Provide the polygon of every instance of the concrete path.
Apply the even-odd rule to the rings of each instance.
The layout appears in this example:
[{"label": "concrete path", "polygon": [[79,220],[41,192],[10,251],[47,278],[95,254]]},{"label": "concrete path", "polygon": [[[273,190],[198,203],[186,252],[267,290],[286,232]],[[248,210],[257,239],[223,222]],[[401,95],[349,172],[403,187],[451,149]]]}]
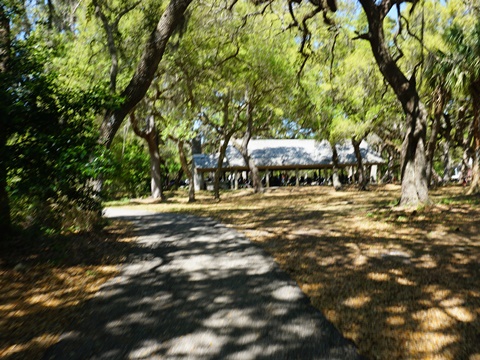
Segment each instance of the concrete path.
[{"label": "concrete path", "polygon": [[156,214],[114,208],[106,210],[106,216],[123,218],[135,222],[138,241],[130,258],[119,276],[106,283],[96,297],[88,303],[85,317],[80,324],[72,324],[72,330],[62,336],[62,340],[47,351],[44,359],[287,359],[360,359],[354,346],[343,337],[321,313],[309,305],[308,300],[293,281],[277,267],[269,256],[239,233],[211,220],[179,214]]}]

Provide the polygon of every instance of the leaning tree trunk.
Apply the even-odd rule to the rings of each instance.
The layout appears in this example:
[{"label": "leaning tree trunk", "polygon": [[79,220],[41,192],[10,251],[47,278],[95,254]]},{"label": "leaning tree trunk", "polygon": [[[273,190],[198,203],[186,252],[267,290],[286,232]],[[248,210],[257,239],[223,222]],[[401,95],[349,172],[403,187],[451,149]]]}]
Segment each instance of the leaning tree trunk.
[{"label": "leaning tree trunk", "polygon": [[155,29],[151,34],[147,42],[135,72],[128,85],[120,95],[124,100],[120,107],[112,111],[107,112],[100,128],[100,142],[109,148],[114,137],[124,119],[142,99],[146,93],[152,81],[165,51],[166,46],[174,30],[182,21],[185,12],[192,0],[171,0],[161,17]]},{"label": "leaning tree trunk", "polygon": [[467,193],[469,195],[480,192],[480,79],[476,81],[471,83],[470,89],[470,94],[472,95],[473,107],[474,118],[473,119],[473,126],[474,148],[474,162],[472,170],[472,182],[470,187]]},{"label": "leaning tree trunk", "polygon": [[367,178],[365,174],[365,170],[363,164],[363,160],[361,155],[360,146],[361,141],[357,141],[354,136],[352,139],[352,143],[357,161],[358,175],[359,175],[358,182],[358,186],[360,190],[365,191],[367,187]]},{"label": "leaning tree trunk", "polygon": [[[8,117],[5,110],[6,106],[0,106],[0,125],[1,129],[0,134],[0,233],[5,235],[11,232],[11,218],[9,200],[7,189],[7,167],[6,163],[7,155],[8,125]],[[8,65],[10,58],[10,25],[8,16],[6,13],[5,5],[0,4],[0,77],[4,77],[8,71]],[[6,81],[0,81],[0,92],[6,91]],[[3,96],[0,102],[6,101]]]},{"label": "leaning tree trunk", "polygon": [[405,114],[406,128],[406,134],[402,146],[402,185],[400,206],[414,206],[429,202],[425,150],[427,119],[427,112],[419,96],[416,86],[415,74],[408,80],[390,53],[387,40],[384,35],[383,21],[391,9],[398,2],[394,1],[384,0],[379,3],[373,0],[359,0],[367,17],[369,28],[368,33],[363,34],[358,37],[368,40],[380,71],[393,90],[402,107]]},{"label": "leaning tree trunk", "polygon": [[338,155],[337,151],[336,146],[334,143],[332,146],[332,161],[333,165],[332,170],[333,174],[332,175],[332,183],[335,190],[338,191],[342,189],[342,185],[340,181],[338,171],[339,173],[338,159]]}]

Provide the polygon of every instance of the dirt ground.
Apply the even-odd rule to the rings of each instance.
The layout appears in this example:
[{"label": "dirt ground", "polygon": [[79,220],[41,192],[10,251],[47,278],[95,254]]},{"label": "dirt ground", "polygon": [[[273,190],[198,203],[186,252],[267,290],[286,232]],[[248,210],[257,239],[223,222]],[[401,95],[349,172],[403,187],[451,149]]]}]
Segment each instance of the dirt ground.
[{"label": "dirt ground", "polygon": [[[285,271],[291,275],[311,300],[344,335],[354,341],[362,353],[371,359],[480,359],[480,197],[463,197],[464,187],[440,188],[431,192],[434,206],[405,211],[393,207],[400,194],[399,186],[387,185],[360,192],[352,188],[337,192],[325,187],[312,187],[268,189],[265,194],[256,195],[247,190],[224,193],[220,202],[214,201],[208,193],[199,193],[195,204],[186,204],[186,193],[172,193],[165,204],[150,204],[146,201],[132,201],[130,205],[162,211],[183,212],[212,217],[240,230],[270,253]],[[80,314],[82,305],[108,277],[112,277],[130,247],[117,227],[112,226],[105,234],[72,242],[69,253],[78,254],[67,261],[52,262],[52,246],[46,251],[20,251],[7,263],[1,252],[0,264],[0,359],[38,358],[46,347],[57,339],[64,321],[70,321]],[[19,262],[26,263],[26,269],[13,269]]]},{"label": "dirt ground", "polygon": [[240,230],[270,253],[276,260],[297,282],[303,291],[310,297],[312,304],[323,312],[345,336],[353,340],[364,355],[371,359],[480,359],[480,197],[463,197],[464,187],[440,188],[430,192],[435,206],[406,211],[393,207],[400,196],[400,186],[388,185],[360,193],[352,188],[339,192],[323,187],[281,188],[269,190],[264,195],[254,195],[246,191],[225,195],[219,204],[207,198],[185,208],[172,199],[170,204],[151,206],[160,211],[185,210],[200,215],[211,216]]},{"label": "dirt ground", "polygon": [[111,224],[102,231],[95,233],[84,233],[49,239],[17,239],[8,243],[0,242],[0,359],[41,359],[46,349],[56,342],[69,323],[80,318],[83,304],[98,291],[99,286],[118,272],[117,266],[123,262],[129,250],[129,243],[134,240],[128,236],[128,225],[118,222]]}]

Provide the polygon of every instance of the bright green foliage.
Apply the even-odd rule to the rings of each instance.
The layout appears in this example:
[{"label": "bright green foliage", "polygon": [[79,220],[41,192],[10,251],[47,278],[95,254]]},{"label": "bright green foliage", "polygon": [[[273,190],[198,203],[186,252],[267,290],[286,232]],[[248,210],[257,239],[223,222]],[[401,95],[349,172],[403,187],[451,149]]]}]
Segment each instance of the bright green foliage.
[{"label": "bright green foliage", "polygon": [[148,172],[149,162],[148,154],[141,139],[133,137],[134,138],[120,139],[112,144],[109,157],[110,161],[109,171],[103,173],[104,179],[103,194],[106,199],[116,199],[124,197],[141,197],[147,195],[150,190],[150,177]]},{"label": "bright green foliage", "polygon": [[1,81],[0,97],[2,113],[3,131],[7,132],[6,148],[1,160],[7,164],[7,192],[10,198],[14,223],[18,225],[39,227],[43,231],[56,231],[81,225],[90,226],[91,222],[84,217],[80,219],[82,212],[93,218],[99,213],[100,205],[88,183],[97,173],[97,169],[91,160],[100,155],[102,150],[96,145],[97,131],[94,123],[95,111],[106,105],[106,95],[94,89],[88,92],[83,92],[59,87],[55,82],[56,74],[46,68],[47,58],[52,56],[53,51],[43,47],[37,39],[31,37],[24,41],[13,42],[13,58],[8,72]]}]

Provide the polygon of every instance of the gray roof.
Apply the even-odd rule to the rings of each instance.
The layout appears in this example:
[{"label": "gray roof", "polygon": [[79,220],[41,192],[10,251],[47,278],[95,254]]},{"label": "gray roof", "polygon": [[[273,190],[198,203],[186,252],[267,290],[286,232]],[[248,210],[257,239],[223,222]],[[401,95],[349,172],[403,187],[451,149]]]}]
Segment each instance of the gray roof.
[{"label": "gray roof", "polygon": [[[325,140],[319,142],[315,140],[304,139],[298,140],[288,140],[267,139],[263,140],[251,140],[248,146],[248,150],[251,157],[259,169],[283,169],[306,168],[319,168],[332,167],[332,149],[329,142]],[[228,145],[225,158],[223,164],[223,169],[246,169],[247,167],[245,162],[239,151],[233,145]],[[346,141],[336,145],[339,161],[339,165],[343,166],[356,165],[356,158],[352,144]],[[208,171],[213,170],[217,167],[218,161],[218,154],[213,155],[201,154],[194,154],[193,159],[196,168],[203,171]],[[382,164],[384,161],[379,154],[374,151],[365,141],[361,141],[360,148],[361,154],[365,165]]]}]

